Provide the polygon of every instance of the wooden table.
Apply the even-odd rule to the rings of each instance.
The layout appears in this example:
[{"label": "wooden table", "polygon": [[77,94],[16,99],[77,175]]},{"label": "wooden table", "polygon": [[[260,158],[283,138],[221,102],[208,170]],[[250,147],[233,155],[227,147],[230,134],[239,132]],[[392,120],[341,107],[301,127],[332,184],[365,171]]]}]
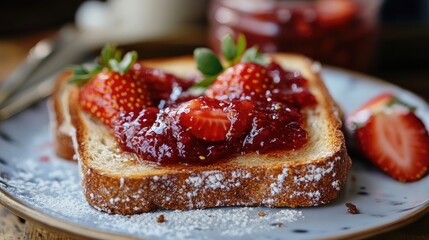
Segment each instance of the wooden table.
[{"label": "wooden table", "polygon": [[[34,223],[26,221],[17,217],[5,208],[0,205],[0,235],[0,239],[74,239],[63,233],[53,232]],[[26,55],[29,49],[38,41],[45,37],[52,35],[56,31],[45,31],[18,37],[13,37],[0,39],[0,80],[4,78]],[[385,70],[378,72],[376,71],[372,73],[403,87],[417,93],[428,101],[429,99],[429,72],[420,71],[414,72],[401,71],[394,73]],[[377,239],[384,240],[400,240],[398,239],[420,240],[429,239],[429,213],[418,220],[406,226],[369,238],[368,239],[373,240]],[[189,46],[185,46],[181,51],[187,52],[191,51]],[[201,38],[196,41],[205,41]]]}]

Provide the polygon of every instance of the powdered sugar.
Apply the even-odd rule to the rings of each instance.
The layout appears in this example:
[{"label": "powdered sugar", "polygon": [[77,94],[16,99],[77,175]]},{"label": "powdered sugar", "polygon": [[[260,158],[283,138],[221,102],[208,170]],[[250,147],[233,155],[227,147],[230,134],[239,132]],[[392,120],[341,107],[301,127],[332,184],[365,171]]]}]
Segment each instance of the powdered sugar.
[{"label": "powdered sugar", "polygon": [[207,171],[197,175],[193,174],[185,180],[185,183],[192,186],[194,188],[198,188],[204,185],[205,189],[229,189],[235,186],[239,186],[239,182],[237,182],[237,179],[246,179],[251,178],[251,173],[245,170],[235,170],[231,172],[230,176],[226,177],[222,172],[218,171]]},{"label": "powdered sugar", "polygon": [[223,183],[222,185],[222,183],[224,179],[224,175],[220,173],[214,172],[208,172],[207,174],[206,183],[207,183],[206,187],[208,188],[215,189],[220,188],[222,189],[226,187]]},{"label": "powdered sugar", "polygon": [[[375,170],[368,170],[368,166],[355,158],[351,176],[357,176],[355,180],[350,180],[340,197],[330,205],[313,208],[302,208],[298,210],[291,210],[291,215],[299,218],[295,221],[287,217],[283,227],[270,226],[277,220],[271,214],[289,209],[243,208],[243,213],[237,213],[236,217],[240,220],[240,216],[245,213],[257,221],[242,227],[246,221],[231,224],[222,229],[216,225],[207,230],[207,226],[220,223],[222,218],[229,219],[227,213],[239,208],[220,208],[205,210],[179,212],[157,212],[128,217],[105,214],[97,211],[88,205],[82,195],[79,184],[75,165],[64,161],[44,163],[39,162],[40,153],[34,150],[35,142],[41,140],[46,141],[50,139],[46,109],[39,107],[44,103],[1,123],[0,130],[13,138],[14,142],[10,144],[0,138],[0,189],[26,205],[58,219],[91,229],[113,232],[148,239],[171,239],[188,238],[261,239],[316,239],[345,238],[351,235],[355,236],[361,231],[380,229],[389,224],[409,218],[424,210],[428,206],[429,192],[429,177],[411,184],[404,184],[396,182]],[[362,76],[355,75],[353,78],[341,72],[325,69],[326,79],[332,93],[348,112],[366,97],[393,87],[378,81],[362,80]],[[428,106],[424,101],[411,94],[395,88],[396,92],[407,97],[417,106],[425,123],[429,123]],[[351,201],[365,211],[359,215],[347,214],[344,204]],[[359,195],[355,191],[358,186],[365,186],[369,195]],[[155,223],[159,214],[165,214],[166,223]],[[256,214],[261,210],[266,211],[267,217],[260,217]],[[293,233],[294,228],[308,230],[305,234],[301,232]],[[339,183],[334,180],[331,186],[336,189]],[[248,235],[249,228],[257,228]],[[214,216],[218,222],[209,222]],[[189,216],[189,221],[179,222]],[[16,185],[10,185],[13,177]],[[355,91],[346,91],[352,87]],[[402,204],[390,204],[394,201]],[[301,184],[312,184],[305,181]],[[171,233],[176,230],[181,230],[176,233]],[[321,155],[322,159],[328,155]],[[2,182],[9,183],[9,187]],[[334,216],[327,220],[327,216]],[[237,235],[233,233],[242,232]]]},{"label": "powdered sugar", "polygon": [[337,180],[336,180],[332,182],[332,187],[337,190],[341,190],[340,189],[339,181]]},{"label": "powdered sugar", "polygon": [[[79,180],[78,166],[74,163],[58,159],[50,148],[39,151],[39,146],[44,145],[52,139],[48,128],[46,109],[29,118],[20,118],[1,126],[7,129],[9,125],[14,126],[24,119],[31,119],[34,124],[29,138],[29,129],[23,128],[14,128],[14,138],[25,140],[25,144],[7,145],[2,141],[4,151],[0,152],[0,159],[6,159],[6,164],[0,163],[0,188],[22,203],[58,220],[59,224],[66,222],[77,226],[136,237],[143,237],[147,239],[156,239],[205,238],[209,239],[228,238],[233,239],[264,238],[268,236],[281,238],[291,234],[293,228],[299,227],[304,217],[301,209],[297,210],[285,208],[281,209],[261,208],[238,208],[234,207],[184,211],[160,211],[130,216],[112,215],[101,212],[89,206],[83,195]],[[187,192],[183,190],[191,186],[204,186],[204,191],[220,190],[225,191],[236,188],[246,181],[259,181],[249,171],[242,169],[237,169],[227,174],[216,171],[209,171],[189,176],[182,186],[177,186],[177,192],[182,188],[184,198],[188,198],[197,208],[200,202],[193,202],[195,193],[191,191]],[[272,180],[273,185],[266,185],[267,194],[288,190],[285,182],[290,180],[295,174],[285,167],[279,172],[267,177]],[[114,197],[104,204],[126,201],[138,198],[142,191],[138,191],[129,198],[121,199]],[[127,186],[127,180],[119,181],[117,187],[124,191]],[[313,191],[308,191],[300,194],[306,194],[316,198],[322,193]],[[159,224],[156,220],[161,213],[165,216],[165,222]],[[153,182],[167,180],[162,176],[153,176]],[[50,160],[41,162],[39,156],[48,156]],[[88,194],[89,198],[95,200],[100,196]],[[267,214],[262,217],[258,215],[259,211],[263,211]],[[169,196],[165,196],[165,201],[170,201]],[[267,198],[265,203],[270,203],[271,199]],[[93,173],[85,171],[84,175]],[[28,123],[20,126],[30,126]],[[99,191],[107,191],[106,188]],[[219,199],[219,205],[223,203]]]},{"label": "powdered sugar", "polygon": [[335,161],[329,162],[327,164],[327,166],[323,167],[319,167],[311,164],[307,166],[305,170],[304,169],[305,175],[301,177],[295,177],[294,179],[294,183],[297,184],[306,183],[314,181],[319,181],[324,176],[331,173],[332,172],[334,177],[336,173],[332,171],[334,167],[336,161],[341,160],[338,157],[333,160]]},{"label": "powdered sugar", "polygon": [[[2,175],[0,179],[5,185],[4,189],[12,195],[21,200],[25,204],[64,221],[77,225],[134,236],[153,238],[172,239],[189,239],[196,238],[200,239],[227,238],[250,236],[255,236],[269,232],[280,231],[293,222],[298,221],[305,218],[300,210],[286,209],[249,208],[245,207],[218,208],[201,210],[179,211],[160,211],[130,216],[112,215],[101,212],[89,206],[84,197],[80,186],[77,165],[73,163],[53,158],[48,164],[40,164],[35,159],[29,158],[19,161],[19,165],[13,166],[8,166],[7,172],[14,174],[6,177]],[[226,176],[215,171],[205,172],[204,177],[193,176],[186,179],[185,184],[200,186],[204,184],[209,190],[228,186],[221,183]],[[232,173],[232,177],[251,177],[250,172],[237,170]],[[165,222],[159,224],[156,220],[161,213],[165,216]],[[123,199],[113,198],[109,200],[113,204]],[[267,214],[262,217],[257,215],[261,210]],[[153,177],[159,181],[163,177]],[[91,199],[96,196],[90,195]],[[121,180],[120,185],[124,184]]]},{"label": "powdered sugar", "polygon": [[[171,239],[190,238],[233,238],[240,237],[246,239],[250,237],[258,238],[267,235],[281,236],[290,231],[290,227],[304,218],[302,211],[293,209],[247,208],[217,208],[201,210],[179,211],[160,211],[130,216],[112,215],[101,212],[89,206],[82,193],[78,172],[78,166],[74,163],[58,159],[53,153],[52,149],[46,149],[41,152],[32,151],[40,145],[46,144],[48,131],[46,135],[38,138],[27,147],[31,149],[27,155],[20,156],[18,148],[13,155],[19,156],[12,159],[7,158],[7,165],[0,168],[0,182],[4,182],[0,187],[26,205],[61,221],[88,228],[138,237]],[[183,192],[183,198],[187,199],[195,207],[203,206],[204,199],[195,199],[197,192],[185,191],[191,186],[202,191],[208,191],[219,190],[226,191],[239,187],[245,181],[257,181],[247,169],[236,169],[227,174],[219,171],[208,171],[197,174],[192,174],[175,190]],[[288,189],[286,182],[290,180],[296,174],[290,169],[284,166],[279,173],[267,177],[273,181],[267,187],[268,194],[284,194]],[[323,166],[324,171],[312,167],[304,179],[314,181],[318,179],[318,174],[335,174],[330,166]],[[290,197],[305,195],[313,199],[319,199],[321,194],[318,190],[317,191],[291,192]],[[142,192],[137,192],[128,199],[111,198],[105,204],[131,201],[133,197],[137,199]],[[48,155],[50,160],[46,162],[40,162],[38,155]],[[126,185],[126,179],[118,181],[118,186],[125,191]],[[154,176],[151,180],[166,182],[165,176]],[[267,195],[264,204],[275,205],[274,200]],[[159,224],[156,220],[161,213],[165,216],[165,222]],[[261,210],[267,213],[263,218],[257,214]],[[89,194],[89,198],[96,200],[97,194]],[[223,200],[219,199],[217,204],[221,206]],[[165,201],[170,201],[169,196],[165,196]],[[87,170],[84,174],[92,174]],[[309,184],[303,180],[302,184]],[[99,191],[108,191],[107,188]]]},{"label": "powdered sugar", "polygon": [[282,173],[277,176],[276,182],[270,184],[271,195],[275,195],[280,193],[284,184],[284,181],[285,179],[288,175],[288,170],[286,167],[282,169]]}]

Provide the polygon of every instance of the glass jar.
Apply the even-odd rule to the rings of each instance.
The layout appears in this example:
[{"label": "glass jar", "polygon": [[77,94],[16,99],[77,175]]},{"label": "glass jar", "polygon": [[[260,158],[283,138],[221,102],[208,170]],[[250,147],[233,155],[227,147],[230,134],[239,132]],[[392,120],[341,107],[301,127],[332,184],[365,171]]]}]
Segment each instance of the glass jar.
[{"label": "glass jar", "polygon": [[301,53],[321,62],[357,70],[367,70],[371,63],[375,46],[377,17],[381,0],[213,0],[209,11],[210,33],[210,44],[216,51],[220,51],[220,42],[225,34],[237,35],[242,32],[247,38],[249,46],[257,45],[264,52],[296,52]]}]

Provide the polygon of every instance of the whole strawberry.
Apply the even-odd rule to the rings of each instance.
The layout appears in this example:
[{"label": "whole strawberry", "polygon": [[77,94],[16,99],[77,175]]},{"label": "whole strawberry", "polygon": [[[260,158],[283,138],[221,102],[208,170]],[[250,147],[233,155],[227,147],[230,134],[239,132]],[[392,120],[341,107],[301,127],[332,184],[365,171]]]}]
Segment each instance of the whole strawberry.
[{"label": "whole strawberry", "polygon": [[244,63],[239,63],[227,69],[218,76],[213,84],[207,89],[206,94],[208,97],[215,98],[222,100],[242,99],[255,100],[267,99],[270,94],[269,90],[273,88],[273,83],[272,78],[268,76],[266,68],[263,66],[255,63],[243,62]]},{"label": "whole strawberry", "polygon": [[113,122],[117,119],[120,112],[133,112],[137,113],[143,108],[153,105],[145,82],[135,74],[129,71],[130,67],[135,63],[138,55],[134,52],[128,52],[122,59],[120,53],[113,45],[107,45],[102,51],[99,64],[91,70],[81,67],[74,68],[74,75],[70,82],[80,85],[79,98],[79,103],[84,110],[107,125],[112,126]]},{"label": "whole strawberry", "polygon": [[210,98],[215,98],[219,100],[265,100],[270,97],[270,91],[273,87],[274,82],[268,74],[266,66],[269,60],[260,53],[255,46],[246,50],[246,41],[244,36],[239,36],[236,45],[231,36],[227,35],[222,42],[222,49],[223,57],[226,62],[224,65],[211,50],[204,48],[199,48],[194,51],[194,56],[196,60],[197,67],[204,76],[203,80],[194,85],[194,88],[199,88],[205,90],[205,95]]},{"label": "whole strawberry", "polygon": [[257,102],[270,101],[281,102],[299,108],[315,106],[317,102],[310,90],[306,88],[307,84],[307,80],[297,72],[289,71],[284,69],[278,64],[260,53],[255,46],[246,50],[246,41],[244,37],[240,36],[235,44],[231,36],[227,35],[222,42],[222,48],[223,58],[226,63],[224,66],[214,53],[209,49],[201,48],[195,50],[194,55],[197,65],[197,67],[204,76],[203,80],[195,84],[193,88],[199,88],[205,90],[205,95],[210,98],[214,98],[220,100],[252,100]]},{"label": "whole strawberry", "polygon": [[351,114],[347,120],[349,127],[355,128],[355,137],[359,148],[362,154],[366,157],[375,165],[394,179],[404,182],[416,181],[426,175],[429,167],[429,136],[424,124],[414,113],[414,108],[412,108],[389,93],[385,93],[378,96],[367,103]]}]

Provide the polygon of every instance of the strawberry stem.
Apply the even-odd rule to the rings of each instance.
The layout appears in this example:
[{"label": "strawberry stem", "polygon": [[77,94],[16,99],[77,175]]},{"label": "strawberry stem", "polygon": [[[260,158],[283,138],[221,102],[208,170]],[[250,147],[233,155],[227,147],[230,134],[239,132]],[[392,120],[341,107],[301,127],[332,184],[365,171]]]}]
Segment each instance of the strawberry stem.
[{"label": "strawberry stem", "polygon": [[203,88],[207,88],[215,81],[217,76],[206,76],[204,79],[195,84],[194,85],[193,87]]},{"label": "strawberry stem", "polygon": [[392,107],[396,105],[401,105],[407,108],[411,111],[415,111],[416,109],[416,107],[403,101],[397,97],[392,97],[392,99],[387,103],[387,107]]},{"label": "strawberry stem", "polygon": [[253,47],[248,49],[244,52],[244,53],[241,59],[241,62],[251,62],[256,63],[261,65],[266,66],[269,64],[268,59],[266,58],[261,54],[256,46]]},{"label": "strawberry stem", "polygon": [[237,52],[236,56],[233,61],[232,65],[237,63],[240,62],[240,61],[242,57],[244,52],[245,52],[247,45],[247,41],[245,36],[243,35],[245,34],[239,34],[238,41],[237,39],[237,44],[236,49],[237,47]]},{"label": "strawberry stem", "polygon": [[198,70],[206,76],[215,76],[222,72],[224,68],[223,67],[219,59],[218,58],[210,49],[206,48],[196,48],[194,52],[194,56],[196,61]]},{"label": "strawberry stem", "polygon": [[232,37],[230,35],[226,35],[221,44],[222,53],[226,61],[230,62],[233,61],[237,54],[237,48]]},{"label": "strawberry stem", "polygon": [[199,48],[195,49],[194,53],[194,57],[196,61],[197,68],[205,77],[199,82],[195,84],[191,87],[198,88],[207,88],[216,80],[217,76],[221,73],[227,68],[232,66],[240,62],[253,62],[264,66],[268,65],[268,59],[263,56],[259,51],[257,47],[253,47],[246,50],[247,42],[245,36],[242,34],[240,34],[235,44],[233,39],[230,35],[226,35],[223,39],[221,45],[221,50],[223,58],[226,62],[224,66],[217,56],[210,49],[204,48]]},{"label": "strawberry stem", "polygon": [[122,50],[117,49],[116,45],[112,44],[106,44],[101,51],[97,64],[91,68],[84,66],[72,66],[71,69],[73,73],[72,77],[69,79],[69,83],[74,84],[81,86],[90,80],[96,74],[104,69],[112,70],[113,71],[122,74],[126,73],[137,60],[138,56],[136,51],[127,52],[122,58]]},{"label": "strawberry stem", "polygon": [[76,65],[78,66],[72,66],[71,68],[71,72],[72,70],[73,74],[68,81],[70,84],[74,84],[80,86],[82,86],[88,82],[90,78],[102,70],[101,66],[96,66],[91,69],[84,67],[86,66],[82,66]]},{"label": "strawberry stem", "polygon": [[131,66],[135,63],[138,57],[137,52],[133,51],[131,52],[127,52],[124,57],[120,60],[119,61],[115,58],[111,59],[109,59],[108,64],[108,68],[116,72],[123,74],[128,71]]}]

